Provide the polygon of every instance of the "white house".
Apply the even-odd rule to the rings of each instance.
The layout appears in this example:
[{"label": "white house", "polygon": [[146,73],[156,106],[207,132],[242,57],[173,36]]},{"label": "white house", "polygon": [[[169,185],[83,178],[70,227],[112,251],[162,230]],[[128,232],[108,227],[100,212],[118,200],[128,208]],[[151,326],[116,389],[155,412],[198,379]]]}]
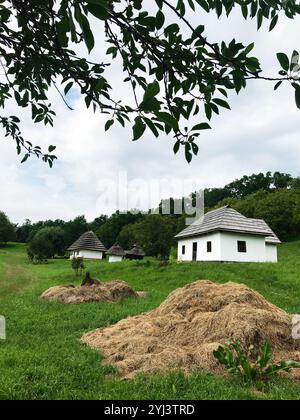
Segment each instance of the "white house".
[{"label": "white house", "polygon": [[207,213],[198,221],[181,232],[176,237],[178,244],[178,261],[194,261],[241,262],[277,262],[277,247],[281,242],[264,220],[254,219],[247,218],[229,206],[227,206]]},{"label": "white house", "polygon": [[69,259],[80,258],[89,259],[102,260],[106,251],[107,251],[104,245],[99,239],[94,232],[90,231],[82,235],[68,250],[71,254]]},{"label": "white house", "polygon": [[122,247],[120,245],[116,244],[115,243],[107,252],[107,254],[109,258],[109,262],[112,263],[122,262],[126,254]]}]

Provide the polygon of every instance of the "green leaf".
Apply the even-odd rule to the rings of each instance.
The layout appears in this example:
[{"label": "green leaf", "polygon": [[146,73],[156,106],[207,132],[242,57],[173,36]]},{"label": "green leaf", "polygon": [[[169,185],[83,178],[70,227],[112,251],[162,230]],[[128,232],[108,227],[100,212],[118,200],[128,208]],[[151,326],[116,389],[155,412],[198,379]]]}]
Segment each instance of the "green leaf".
[{"label": "green leaf", "polygon": [[248,5],[246,3],[242,3],[241,6],[242,13],[245,20],[247,20],[248,14]]},{"label": "green leaf", "polygon": [[69,92],[73,85],[73,82],[69,82],[67,86],[65,87],[64,91],[65,95]]},{"label": "green leaf", "polygon": [[260,354],[257,360],[257,362],[259,365],[261,369],[265,368],[268,364],[271,358],[271,344],[270,346],[269,342],[265,342],[262,347],[261,350]]},{"label": "green leaf", "polygon": [[145,101],[144,99],[140,106],[142,110],[148,112],[152,112],[159,111],[161,107],[160,102],[154,97],[148,97]]},{"label": "green leaf", "polygon": [[268,366],[264,372],[265,375],[267,376],[271,376],[276,374],[282,371],[288,372],[292,369],[299,369],[300,367],[300,363],[295,361],[291,361],[283,361],[278,364],[276,364]]},{"label": "green leaf", "polygon": [[55,150],[56,150],[56,146],[50,145],[48,149],[48,152],[51,153]]},{"label": "green leaf", "polygon": [[231,109],[228,103],[222,99],[216,98],[217,99],[213,99],[213,102],[220,106],[230,110]]},{"label": "green leaf", "polygon": [[258,2],[257,0],[253,0],[251,4],[251,16],[253,19],[256,15],[258,8]]},{"label": "green leaf", "polygon": [[272,31],[274,29],[278,22],[279,16],[280,15],[275,15],[271,22],[269,29],[269,31]]},{"label": "green leaf", "polygon": [[134,137],[133,140],[136,141],[141,138],[144,133],[146,129],[146,125],[145,124],[140,116],[136,117],[134,126],[133,127],[133,133]]},{"label": "green leaf", "polygon": [[188,163],[191,163],[193,157],[191,151],[191,145],[190,143],[186,143],[185,146],[185,156]]},{"label": "green leaf", "polygon": [[205,1],[207,0],[196,0],[197,4],[198,3],[208,14],[210,10],[210,8],[207,2]]},{"label": "green leaf", "polygon": [[259,9],[257,13],[257,29],[259,30],[261,28],[263,21],[263,14],[261,9]]},{"label": "green leaf", "polygon": [[30,156],[30,154],[26,154],[23,158],[21,162],[21,163],[25,163],[28,159]]},{"label": "green leaf", "polygon": [[77,35],[76,28],[71,11],[69,14],[68,12],[69,25],[71,34],[71,38],[72,42],[77,42]]},{"label": "green leaf", "polygon": [[189,5],[192,10],[195,11],[195,9],[194,0],[188,0]]},{"label": "green leaf", "polygon": [[177,154],[181,146],[181,143],[179,139],[175,144],[173,150],[175,154]]},{"label": "green leaf", "polygon": [[152,132],[153,133],[155,137],[159,137],[159,133],[158,130],[152,120],[148,118],[144,117],[144,120],[146,124]]},{"label": "green leaf", "polygon": [[208,119],[209,120],[211,120],[212,116],[212,109],[210,105],[211,104],[206,103],[205,106],[205,112]]},{"label": "green leaf", "polygon": [[252,44],[249,44],[245,50],[245,53],[246,55],[250,53],[254,48],[255,44],[254,43],[250,43]]},{"label": "green leaf", "polygon": [[280,87],[283,82],[281,81],[280,81],[277,83],[276,84],[274,88],[275,91]]},{"label": "green leaf", "polygon": [[198,155],[199,151],[199,147],[196,143],[192,143],[192,150],[194,154],[194,155]]},{"label": "green leaf", "polygon": [[160,91],[160,86],[158,82],[156,81],[154,82],[149,84],[146,89],[144,96],[144,101],[146,101],[150,98],[152,98],[156,96]]},{"label": "green leaf", "polygon": [[290,65],[289,59],[287,55],[284,53],[278,53],[277,56],[279,62],[282,68],[287,72],[289,71]]},{"label": "green leaf", "polygon": [[293,71],[299,72],[300,69],[299,64],[299,52],[295,51],[294,50],[291,59],[291,61],[290,70]]},{"label": "green leaf", "polygon": [[62,47],[67,47],[68,43],[67,31],[68,33],[70,29],[70,25],[69,21],[68,16],[65,16],[56,26],[56,30],[58,39]]},{"label": "green leaf", "polygon": [[35,118],[34,122],[37,123],[38,123],[44,120],[44,114],[40,114]]},{"label": "green leaf", "polygon": [[109,17],[110,16],[108,10],[104,7],[99,5],[93,4],[88,4],[87,7],[88,11],[96,17],[101,20],[107,20]]},{"label": "green leaf", "polygon": [[298,108],[300,109],[300,85],[295,85],[295,101]]},{"label": "green leaf", "polygon": [[176,131],[178,128],[178,123],[176,119],[170,114],[165,112],[160,112],[156,114],[160,121],[161,121],[168,125],[174,130]]},{"label": "green leaf", "polygon": [[107,131],[111,128],[114,123],[114,121],[115,120],[111,119],[107,121],[105,125],[105,131]]},{"label": "green leaf", "polygon": [[199,124],[193,127],[192,131],[196,131],[201,130],[211,129],[211,126],[207,123],[202,123],[200,124]]},{"label": "green leaf", "polygon": [[[2,24],[7,22],[11,15],[11,11],[7,8],[2,8],[0,11],[0,19]],[[2,4],[5,1],[1,1]],[[3,5],[2,7],[4,7]]]},{"label": "green leaf", "polygon": [[162,28],[165,22],[165,16],[161,10],[159,10],[156,16],[156,29],[159,30]]},{"label": "green leaf", "polygon": [[180,30],[179,25],[175,23],[170,25],[165,29],[165,34],[178,33]]},{"label": "green leaf", "polygon": [[93,34],[91,30],[90,25],[87,18],[83,15],[82,16],[82,23],[81,25],[85,41],[87,47],[89,52],[91,52],[93,49],[95,45],[95,42]]}]

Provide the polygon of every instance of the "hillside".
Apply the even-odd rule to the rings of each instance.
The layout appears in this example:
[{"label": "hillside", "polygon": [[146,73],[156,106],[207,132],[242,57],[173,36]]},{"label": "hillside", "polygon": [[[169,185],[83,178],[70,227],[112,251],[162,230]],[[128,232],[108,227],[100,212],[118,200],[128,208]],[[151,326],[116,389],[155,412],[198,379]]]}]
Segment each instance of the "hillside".
[{"label": "hillside", "polygon": [[291,313],[300,313],[299,273],[300,269],[300,241],[283,244],[279,250],[279,263],[275,265],[269,264],[218,264],[214,263],[184,264],[171,263],[168,267],[160,267],[158,262],[154,260],[139,262],[125,262],[119,265],[110,265],[106,263],[87,263],[88,268],[94,276],[102,280],[122,279],[128,282],[134,289],[148,292],[144,300],[129,300],[115,304],[91,304],[68,307],[39,300],[40,294],[51,286],[76,282],[68,260],[55,260],[43,265],[31,265],[27,264],[24,244],[12,245],[0,249],[0,302],[1,314],[6,316],[8,327],[8,340],[0,343],[0,367],[2,374],[0,378],[0,398],[18,399],[23,398],[51,399],[62,398],[102,398],[122,399],[131,398],[202,399],[299,398],[300,385],[280,379],[275,382],[266,395],[256,395],[251,388],[241,387],[237,380],[214,377],[205,373],[197,372],[187,379],[179,373],[163,377],[140,378],[125,383],[114,377],[113,370],[101,364],[101,356],[79,344],[79,339],[83,333],[118,321],[128,316],[142,313],[158,306],[172,290],[199,279],[207,279],[222,283],[229,281],[244,283],[255,289],[271,302]]}]

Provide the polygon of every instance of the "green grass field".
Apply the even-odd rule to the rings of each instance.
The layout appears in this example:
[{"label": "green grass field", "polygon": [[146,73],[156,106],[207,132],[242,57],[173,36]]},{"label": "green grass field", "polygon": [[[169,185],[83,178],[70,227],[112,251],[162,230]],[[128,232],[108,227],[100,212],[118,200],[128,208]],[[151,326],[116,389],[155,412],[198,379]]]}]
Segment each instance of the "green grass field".
[{"label": "green grass field", "polygon": [[118,379],[113,369],[104,365],[100,354],[81,345],[79,339],[83,333],[116,322],[125,317],[142,313],[156,307],[175,289],[195,280],[206,279],[218,282],[236,281],[244,283],[260,292],[271,302],[291,313],[300,313],[300,242],[293,242],[280,246],[280,261],[277,265],[267,264],[218,264],[214,263],[184,264],[173,263],[166,267],[160,267],[156,260],[148,263],[126,262],[110,266],[107,262],[87,262],[87,268],[93,276],[103,280],[121,279],[126,281],[137,290],[147,291],[147,298],[137,300],[133,299],[113,304],[88,304],[69,306],[46,302],[39,299],[40,294],[51,286],[78,282],[72,273],[69,260],[56,260],[44,265],[31,265],[27,263],[24,245],[10,245],[0,249],[0,315],[5,315],[7,322],[7,341],[0,341],[0,399],[222,399],[299,399],[300,383],[277,378],[264,395],[232,378],[215,377],[204,372],[196,372],[188,378],[178,371],[166,376],[139,377],[134,380],[124,381]]}]

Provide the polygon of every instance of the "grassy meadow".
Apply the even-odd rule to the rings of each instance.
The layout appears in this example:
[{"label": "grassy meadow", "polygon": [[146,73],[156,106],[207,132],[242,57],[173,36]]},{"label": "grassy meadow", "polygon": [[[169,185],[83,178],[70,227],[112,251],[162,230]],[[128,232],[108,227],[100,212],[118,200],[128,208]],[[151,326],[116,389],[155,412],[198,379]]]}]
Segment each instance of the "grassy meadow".
[{"label": "grassy meadow", "polygon": [[300,313],[300,242],[290,242],[279,247],[279,264],[223,264],[215,263],[181,264],[174,263],[162,268],[157,261],[132,262],[111,265],[106,262],[86,262],[86,268],[99,280],[111,280],[118,279],[127,281],[134,289],[147,292],[147,298],[137,300],[131,299],[118,303],[84,304],[76,306],[66,306],[39,300],[41,293],[51,286],[80,283],[71,269],[70,262],[66,260],[55,260],[43,265],[31,265],[27,262],[25,246],[12,244],[0,249],[0,315],[5,315],[7,322],[7,341],[0,341],[0,399],[223,399],[300,399],[300,383],[278,378],[270,386],[266,393],[259,393],[252,388],[239,383],[239,379],[216,377],[204,372],[196,372],[187,378],[180,372],[173,372],[166,376],[140,376],[133,380],[123,381],[118,378],[113,368],[104,365],[102,355],[81,345],[79,339],[83,333],[118,321],[123,318],[150,310],[156,307],[175,289],[195,280],[206,279],[223,283],[229,281],[242,282],[255,289],[271,302],[291,313]]}]

